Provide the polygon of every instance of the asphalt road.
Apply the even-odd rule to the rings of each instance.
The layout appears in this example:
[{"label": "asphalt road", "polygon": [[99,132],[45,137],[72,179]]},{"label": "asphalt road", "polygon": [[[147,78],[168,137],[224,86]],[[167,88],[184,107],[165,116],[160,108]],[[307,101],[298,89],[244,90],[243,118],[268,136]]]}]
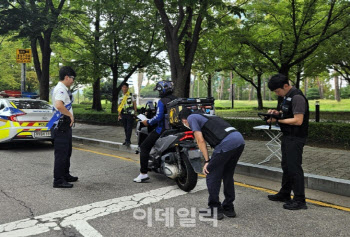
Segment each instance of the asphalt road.
[{"label": "asphalt road", "polygon": [[[139,167],[136,155],[97,148],[74,145],[71,167],[71,174],[79,176],[79,181],[74,184],[74,189],[52,189],[53,149],[49,143],[24,143],[0,150],[0,237],[7,236],[144,236],[215,236],[219,235],[244,236],[349,236],[348,228],[350,221],[350,208],[341,210],[308,203],[309,210],[293,211],[284,210],[281,203],[267,201],[268,190],[245,185],[236,185],[236,198],[235,205],[237,218],[226,218],[217,222],[199,217],[198,209],[206,206],[208,196],[204,178],[200,179],[196,189],[188,194],[176,188],[175,182],[158,174],[150,173],[150,182],[141,184],[133,183],[132,179],[138,175]],[[267,181],[259,180],[259,185],[277,185]],[[334,196],[330,195],[327,202],[332,202]]]}]

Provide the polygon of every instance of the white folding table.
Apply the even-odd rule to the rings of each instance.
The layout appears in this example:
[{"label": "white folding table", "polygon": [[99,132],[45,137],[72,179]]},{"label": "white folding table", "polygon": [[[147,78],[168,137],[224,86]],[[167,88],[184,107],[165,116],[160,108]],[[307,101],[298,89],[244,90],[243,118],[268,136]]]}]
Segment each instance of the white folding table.
[{"label": "white folding table", "polygon": [[260,164],[265,163],[269,161],[270,161],[271,158],[275,156],[276,156],[280,161],[282,156],[281,151],[281,142],[280,138],[282,135],[282,133],[279,126],[273,125],[271,126],[271,130],[269,125],[262,125],[254,127],[254,130],[262,130],[272,139],[264,145],[270,150],[271,154],[268,156],[262,161],[257,164]]}]

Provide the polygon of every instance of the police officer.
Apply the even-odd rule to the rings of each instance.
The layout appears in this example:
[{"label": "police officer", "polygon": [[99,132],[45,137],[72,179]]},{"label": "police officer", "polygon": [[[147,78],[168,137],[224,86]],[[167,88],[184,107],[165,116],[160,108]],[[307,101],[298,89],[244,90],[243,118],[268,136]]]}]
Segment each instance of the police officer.
[{"label": "police officer", "polygon": [[129,84],[125,82],[123,82],[121,87],[123,95],[119,98],[118,105],[119,103],[118,110],[118,120],[121,120],[123,124],[126,138],[125,137],[125,142],[122,144],[128,146],[131,144],[131,140],[132,131],[134,120],[134,115],[136,114],[137,108],[136,104],[135,97],[132,93],[129,92]]},{"label": "police officer", "polygon": [[54,141],[54,155],[55,159],[54,166],[54,177],[53,188],[72,188],[74,185],[68,182],[76,182],[79,178],[70,175],[70,159],[72,152],[72,131],[71,127],[74,122],[73,112],[72,108],[73,98],[69,88],[73,84],[76,74],[74,70],[71,67],[65,66],[59,70],[59,80],[60,80],[54,89],[52,99],[55,112],[47,127],[51,129],[52,136]]},{"label": "police officer", "polygon": [[[208,205],[207,209],[200,210],[200,213],[207,213],[206,217],[215,218],[221,220],[225,215],[228,217],[235,217],[236,215],[233,203],[235,199],[235,193],[233,176],[236,165],[244,149],[245,143],[242,135],[237,130],[224,120],[216,116],[205,115],[201,114],[194,114],[189,108],[183,108],[179,114],[179,118],[185,126],[192,130],[193,132],[199,148],[203,154],[205,161],[203,172],[206,176],[206,181],[209,194]],[[221,203],[219,199],[220,188],[222,179],[224,186],[224,192],[225,200]],[[215,149],[214,150],[210,160],[209,157],[206,142]]]},{"label": "police officer", "polygon": [[155,85],[157,86],[153,89],[159,91],[159,97],[162,98],[158,101],[158,105],[157,109],[156,114],[152,119],[141,121],[145,126],[149,126],[158,125],[147,137],[142,143],[140,147],[140,163],[141,167],[140,170],[140,174],[134,180],[134,182],[141,183],[149,179],[148,172],[148,166],[149,154],[156,141],[164,130],[165,128],[165,115],[167,112],[166,104],[173,100],[177,98],[172,95],[173,91],[173,85],[171,81],[160,81]]},{"label": "police officer", "polygon": [[[309,111],[308,101],[300,90],[290,85],[287,77],[281,74],[278,74],[271,77],[268,84],[269,89],[275,92],[280,98],[281,103],[278,106],[277,110],[269,110],[268,113],[279,115],[278,123],[283,134],[281,141],[282,160],[281,164],[283,172],[282,181],[282,186],[279,192],[274,195],[268,195],[269,200],[287,202],[282,206],[286,209],[291,210],[307,209],[305,201],[304,174],[302,167],[302,158],[303,148],[305,144],[308,133]],[[291,190],[294,194],[294,197],[291,201]]]}]

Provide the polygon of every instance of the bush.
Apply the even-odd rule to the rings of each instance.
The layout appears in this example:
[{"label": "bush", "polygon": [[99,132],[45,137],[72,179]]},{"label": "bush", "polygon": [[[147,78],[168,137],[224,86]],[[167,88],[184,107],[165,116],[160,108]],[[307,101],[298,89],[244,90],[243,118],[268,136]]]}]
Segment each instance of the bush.
[{"label": "bush", "polygon": [[320,99],[320,97],[319,90],[316,88],[310,88],[307,92],[307,99],[310,100]]},{"label": "bush", "polygon": [[[350,149],[350,124],[344,123],[329,123],[321,122],[323,123],[310,122],[308,135],[307,144],[316,146],[329,147],[336,147],[344,149]],[[253,127],[266,124],[265,122],[258,120],[236,119],[224,119],[227,121],[234,127],[239,131],[240,131],[245,138],[256,139],[269,139],[267,135],[263,132],[258,130],[254,130]]]},{"label": "bush", "polygon": [[[314,122],[310,122],[309,131],[309,135],[307,141],[307,145],[310,145],[326,147],[335,147],[345,149],[350,149],[350,124],[344,123],[336,123],[322,122],[318,123]],[[262,120],[242,119],[224,119],[228,122],[239,131],[241,132],[243,136],[247,139],[268,140],[270,139],[265,133],[259,130],[254,130],[255,126],[263,125],[267,124]],[[104,113],[96,114],[78,113],[74,113],[75,120],[78,122],[82,122],[86,123],[95,124],[105,125],[122,126],[122,122],[117,120],[117,114],[110,114]],[[136,127],[136,120],[134,125]]]},{"label": "bush", "polygon": [[122,124],[119,120],[118,122],[118,118],[117,114],[97,113],[74,113],[74,115],[75,121],[79,122],[95,124],[106,125],[122,126]]}]

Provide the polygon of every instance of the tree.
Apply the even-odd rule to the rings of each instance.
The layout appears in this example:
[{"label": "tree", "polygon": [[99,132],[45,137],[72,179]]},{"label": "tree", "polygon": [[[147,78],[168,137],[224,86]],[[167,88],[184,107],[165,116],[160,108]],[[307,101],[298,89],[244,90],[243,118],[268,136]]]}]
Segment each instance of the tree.
[{"label": "tree", "polygon": [[[35,0],[19,0],[15,1],[5,0],[1,2],[2,11],[0,9],[0,35],[16,32],[16,38],[23,38],[29,40],[32,51],[34,61],[34,65],[37,76],[40,83],[40,98],[49,101],[49,85],[50,73],[51,46],[52,36],[54,29],[58,28],[60,17],[65,1],[65,0],[56,1],[50,0],[43,1]],[[39,53],[41,53],[41,57],[40,59]],[[39,46],[40,52],[38,49]]]},{"label": "tree", "polygon": [[[288,76],[289,72],[291,68],[300,64],[313,54],[318,48],[328,40],[346,29],[350,24],[349,14],[350,8],[350,2],[333,0],[329,1],[297,0],[267,1],[255,0],[245,6],[246,12],[246,18],[242,20],[242,27],[235,30],[242,37],[241,42],[249,46],[265,57],[278,72]],[[299,88],[299,83],[295,85]]]},{"label": "tree", "polygon": [[[155,5],[157,8],[161,17],[164,29],[171,72],[171,78],[175,86],[175,95],[182,97],[188,97],[190,89],[190,78],[191,70],[201,33],[203,32],[202,28],[202,24],[205,19],[211,22],[215,22],[214,17],[211,16],[209,10],[215,7],[220,8],[226,7],[222,0],[183,0],[181,1],[169,0],[166,5],[164,0],[154,0]],[[230,12],[240,13],[238,7],[229,7],[225,8]],[[213,24],[208,24],[208,27],[213,27]],[[207,77],[211,77],[210,73]]]},{"label": "tree", "polygon": [[123,77],[123,82],[127,82],[133,73],[140,69],[145,69],[146,72],[159,72],[158,69],[164,67],[164,61],[156,56],[165,49],[162,43],[162,35],[158,33],[161,31],[159,23],[159,18],[153,6],[148,2],[124,0],[115,5],[115,1],[105,1],[103,5],[104,7],[102,14],[106,23],[104,30],[103,39],[101,42],[101,51],[99,57],[102,64],[108,66],[112,73],[113,88],[112,101],[112,112],[117,112],[118,95],[121,89],[121,82],[118,86],[118,79]]}]

